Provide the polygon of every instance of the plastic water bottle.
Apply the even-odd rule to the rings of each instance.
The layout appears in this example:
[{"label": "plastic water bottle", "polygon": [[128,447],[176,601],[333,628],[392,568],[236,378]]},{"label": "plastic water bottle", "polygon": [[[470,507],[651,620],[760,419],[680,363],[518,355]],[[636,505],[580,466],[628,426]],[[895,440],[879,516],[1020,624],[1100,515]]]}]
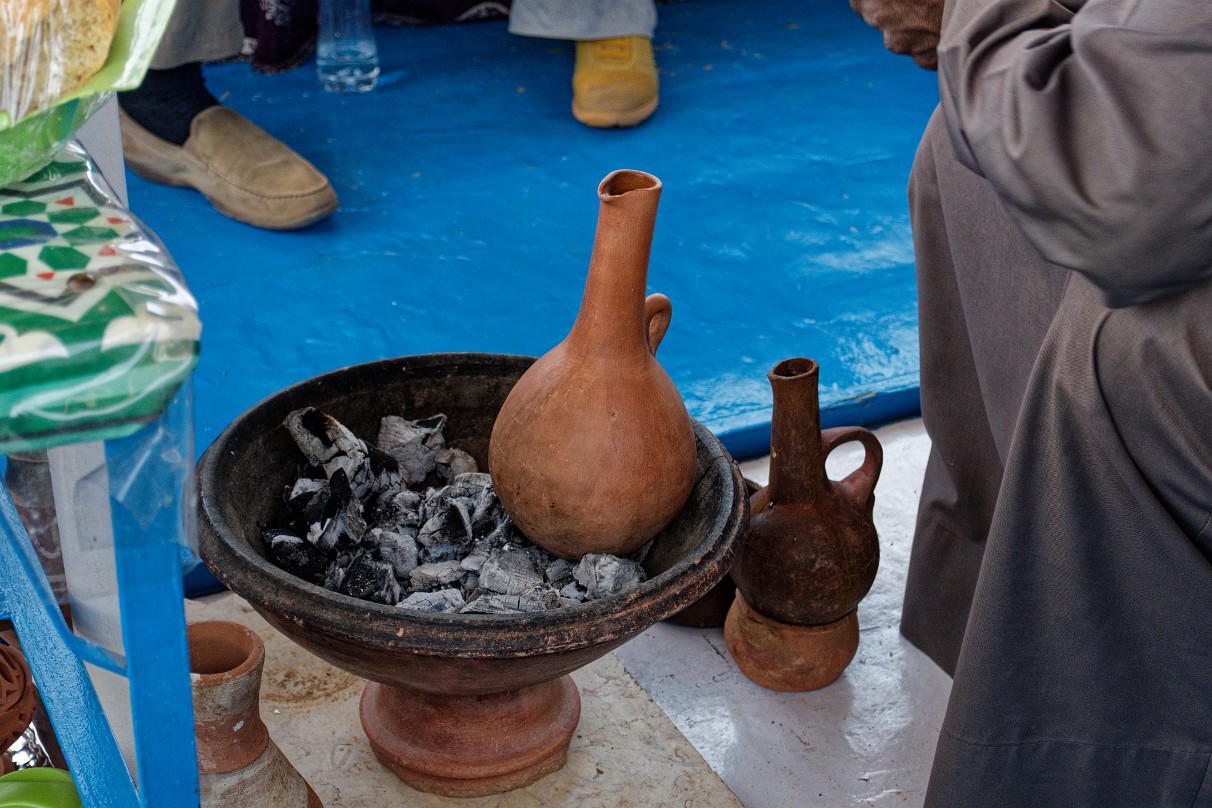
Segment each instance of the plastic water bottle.
[{"label": "plastic water bottle", "polygon": [[325,90],[344,93],[368,91],[374,87],[380,70],[377,48],[372,25],[369,0],[319,0],[319,27],[317,49],[317,74]]}]

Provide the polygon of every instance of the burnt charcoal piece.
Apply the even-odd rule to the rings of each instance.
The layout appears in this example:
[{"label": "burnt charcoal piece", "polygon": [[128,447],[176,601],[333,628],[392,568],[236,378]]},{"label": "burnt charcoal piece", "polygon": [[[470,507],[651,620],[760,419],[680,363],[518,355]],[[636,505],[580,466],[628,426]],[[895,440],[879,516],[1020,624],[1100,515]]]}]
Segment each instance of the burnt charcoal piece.
[{"label": "burnt charcoal piece", "polygon": [[420,565],[410,572],[409,579],[413,591],[433,591],[451,586],[468,573],[460,568],[458,560],[447,561]]},{"label": "burnt charcoal piece", "polygon": [[478,466],[470,454],[459,449],[449,448],[438,453],[435,457],[437,474],[444,482],[451,482],[461,475],[478,472]]},{"label": "burnt charcoal piece", "polygon": [[326,576],[328,561],[324,555],[307,541],[280,528],[271,528],[264,531],[263,539],[271,555],[278,565],[295,575],[317,585],[322,584]]},{"label": "burnt charcoal piece", "polygon": [[544,571],[545,581],[558,590],[562,590],[567,585],[574,582],[574,571],[576,564],[568,560],[559,558],[547,565]]},{"label": "burnt charcoal piece", "polygon": [[443,543],[421,548],[419,555],[421,563],[434,563],[446,561],[460,561],[465,551],[464,547],[454,544]]},{"label": "burnt charcoal piece", "polygon": [[[298,447],[310,462],[322,466],[330,484],[338,470],[344,472],[355,495],[360,499],[373,493],[383,468],[372,469],[369,449],[365,443],[332,417],[311,407],[294,411],[287,416],[284,423]],[[394,473],[399,474],[398,465]]]},{"label": "burnt charcoal piece", "polygon": [[461,609],[461,613],[507,614],[543,611],[559,607],[561,603],[558,593],[553,589],[545,585],[530,587],[515,595],[509,595],[492,592],[484,592]]},{"label": "burnt charcoal piece", "polygon": [[397,533],[403,533],[415,537],[421,522],[420,511],[424,500],[423,495],[405,488],[398,488],[382,492],[377,499],[368,521],[370,526]]},{"label": "burnt charcoal piece", "polygon": [[377,549],[379,558],[384,562],[390,564],[396,577],[401,580],[408,580],[409,573],[419,565],[417,544],[411,536],[377,528],[373,528],[364,535],[364,543],[370,543]]},{"label": "burnt charcoal piece", "polygon": [[544,583],[543,575],[535,565],[529,553],[520,549],[494,549],[483,563],[479,572],[480,588],[503,595],[518,595],[527,589]]},{"label": "burnt charcoal piece", "polygon": [[323,587],[332,591],[338,591],[340,588],[346,576],[346,569],[335,561],[330,564],[326,574],[325,579],[322,584]]},{"label": "burnt charcoal piece", "polygon": [[586,554],[579,562],[574,573],[575,580],[587,590],[587,600],[593,600],[630,591],[638,587],[644,578],[643,570],[638,564],[615,556],[600,554]]},{"label": "burnt charcoal piece", "polygon": [[443,613],[456,612],[464,607],[465,601],[461,592],[456,589],[444,589],[434,592],[416,592],[397,604],[398,608],[434,613]]},{"label": "burnt charcoal piece", "polygon": [[[321,468],[313,466],[309,466],[305,476],[301,476],[285,495],[285,502],[291,517],[291,524],[299,528],[301,532],[306,532],[306,526],[321,520],[330,495],[328,481]],[[307,472],[318,472],[320,476],[309,476]]]},{"label": "burnt charcoal piece", "polygon": [[364,599],[380,590],[383,584],[379,563],[374,561],[370,553],[363,552],[354,557],[337,591],[352,597]]},{"label": "burnt charcoal piece", "polygon": [[470,551],[465,557],[461,559],[461,567],[465,570],[477,573],[480,571],[484,562],[488,557],[493,548],[490,542],[486,538],[475,542]]},{"label": "burnt charcoal piece", "polygon": [[344,470],[337,470],[329,482],[329,495],[324,511],[319,520],[308,525],[306,539],[322,551],[329,552],[335,548],[348,547],[358,544],[366,530],[366,525],[360,500],[354,495],[346,478]]},{"label": "burnt charcoal piece", "polygon": [[398,416],[388,416],[381,418],[377,446],[396,460],[401,473],[409,486],[421,483],[436,468],[436,456],[446,448],[443,429],[447,419],[443,413],[415,421],[410,421]]},{"label": "burnt charcoal piece", "polygon": [[368,466],[371,477],[371,492],[376,493],[399,488],[406,483],[396,460],[390,455],[373,446],[368,446]]},{"label": "burnt charcoal piece", "polygon": [[559,593],[561,600],[571,604],[583,603],[586,600],[587,590],[576,581],[572,581],[560,589]]}]

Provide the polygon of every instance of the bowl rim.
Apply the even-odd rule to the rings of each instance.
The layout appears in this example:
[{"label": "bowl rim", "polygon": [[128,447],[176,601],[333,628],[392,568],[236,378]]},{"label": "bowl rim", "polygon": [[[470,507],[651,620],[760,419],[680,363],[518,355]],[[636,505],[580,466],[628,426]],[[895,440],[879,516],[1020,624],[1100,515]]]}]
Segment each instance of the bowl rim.
[{"label": "bowl rim", "polygon": [[[714,460],[703,474],[726,474],[731,480],[729,511],[719,532],[709,532],[683,559],[630,592],[544,612],[513,614],[459,614],[418,612],[347,596],[310,583],[281,568],[255,551],[247,540],[229,541],[223,533],[234,534],[207,489],[216,475],[220,456],[256,415],[291,398],[306,398],[310,391],[352,373],[367,373],[394,365],[409,368],[483,364],[499,368],[503,362],[523,369],[535,359],[518,354],[468,353],[423,354],[382,359],[336,369],[302,380],[262,399],[235,418],[213,441],[197,464],[201,554],[215,577],[273,623],[288,621],[318,633],[360,645],[389,646],[419,654],[481,658],[512,657],[561,652],[611,642],[636,633],[681,609],[713,587],[728,572],[736,545],[748,518],[748,501],[739,468],[718,439],[698,421],[690,419],[697,439],[707,445]],[[670,585],[696,568],[705,574],[680,586]],[[598,629],[587,643],[588,627]],[[294,590],[313,597],[291,595]],[[273,610],[264,604],[273,598]]]}]

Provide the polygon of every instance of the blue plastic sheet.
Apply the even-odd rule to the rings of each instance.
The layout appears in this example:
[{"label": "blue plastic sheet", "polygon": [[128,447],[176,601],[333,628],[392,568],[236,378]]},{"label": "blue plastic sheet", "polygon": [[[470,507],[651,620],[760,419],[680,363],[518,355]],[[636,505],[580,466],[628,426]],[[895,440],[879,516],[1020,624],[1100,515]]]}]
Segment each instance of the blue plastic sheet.
[{"label": "blue plastic sheet", "polygon": [[673,322],[659,354],[693,413],[740,458],[767,448],[771,398],[766,372],[783,357],[808,356],[820,361],[824,423],[875,423],[917,412],[918,360],[915,287],[905,187],[913,152],[937,96],[936,76],[883,49],[880,34],[864,25],[843,0],[695,1],[661,5],[655,45],[662,83],[660,108],[650,121],[633,130],[593,131],[569,115],[572,43],[510,36],[503,21],[413,29],[377,28],[384,73],[376,90],[363,96],[328,95],[320,89],[311,63],[285,75],[266,77],[239,63],[207,68],[209,86],[220,99],[292,145],[332,179],[342,203],[334,217],[303,232],[262,232],[219,216],[197,193],[131,180],[131,206],[166,243],[199,300],[204,328],[202,358],[195,377],[198,448],[203,450],[231,419],[262,397],[301,379],[345,365],[396,355],[464,350],[540,354],[564,337],[578,308],[594,232],[597,182],[617,167],[650,171],[665,183],[649,274],[650,288],[673,299]]}]

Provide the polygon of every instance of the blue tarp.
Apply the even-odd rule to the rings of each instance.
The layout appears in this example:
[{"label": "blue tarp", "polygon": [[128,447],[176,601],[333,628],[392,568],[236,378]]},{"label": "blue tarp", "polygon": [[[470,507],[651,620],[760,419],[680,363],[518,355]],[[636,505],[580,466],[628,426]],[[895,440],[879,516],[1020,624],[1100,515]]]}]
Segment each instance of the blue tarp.
[{"label": "blue tarp", "polygon": [[578,308],[593,238],[599,180],[618,167],[650,171],[665,184],[648,277],[650,288],[672,298],[675,316],[659,354],[692,411],[740,457],[766,450],[771,400],[766,372],[783,357],[808,356],[820,361],[824,423],[877,423],[917,412],[918,361],[915,288],[905,186],[916,142],[938,95],[935,75],[883,50],[881,36],[854,15],[845,2],[694,0],[660,5],[656,49],[662,84],[660,110],[636,129],[607,131],[582,127],[569,115],[572,43],[511,36],[502,21],[423,28],[377,28],[384,75],[375,91],[358,97],[325,94],[310,63],[284,75],[264,76],[239,63],[207,67],[207,81],[215,95],[288,143],[329,175],[342,201],[337,214],[311,229],[289,233],[263,232],[221,217],[194,191],[161,187],[131,177],[130,206],[166,243],[199,299],[204,327],[201,362],[195,376],[198,450],[203,450],[231,418],[286,385],[338,367],[395,355],[456,351],[541,354],[565,336]]}]

